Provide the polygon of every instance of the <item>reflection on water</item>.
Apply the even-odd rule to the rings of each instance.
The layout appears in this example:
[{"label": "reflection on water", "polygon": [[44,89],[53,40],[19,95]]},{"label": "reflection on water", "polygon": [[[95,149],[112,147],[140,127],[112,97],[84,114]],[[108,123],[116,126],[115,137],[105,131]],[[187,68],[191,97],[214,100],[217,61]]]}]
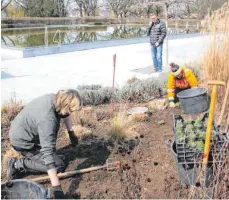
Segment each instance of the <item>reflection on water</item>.
[{"label": "reflection on water", "polygon": [[[147,36],[148,26],[143,26],[120,25],[116,26],[74,26],[68,27],[48,28],[48,45],[61,44],[71,44],[92,41],[98,41],[118,39],[125,38],[134,38]],[[27,47],[37,46],[41,46],[45,44],[44,40],[45,36],[45,28],[32,28],[30,29],[26,29],[2,30],[1,43],[6,46]],[[169,28],[168,34],[176,34],[187,33],[187,29],[186,31],[185,28],[173,29]],[[57,30],[60,30],[55,39],[54,36]],[[189,30],[189,33],[197,32],[197,30]]]}]

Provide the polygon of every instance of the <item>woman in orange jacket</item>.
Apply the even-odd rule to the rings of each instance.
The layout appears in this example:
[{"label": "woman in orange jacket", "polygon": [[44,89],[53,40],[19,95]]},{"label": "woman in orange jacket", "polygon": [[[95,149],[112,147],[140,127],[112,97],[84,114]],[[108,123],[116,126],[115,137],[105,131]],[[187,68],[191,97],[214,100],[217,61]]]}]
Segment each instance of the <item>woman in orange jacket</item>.
[{"label": "woman in orange jacket", "polygon": [[169,74],[168,79],[167,88],[169,104],[170,107],[174,107],[176,106],[175,103],[177,103],[179,101],[177,97],[177,93],[190,88],[196,87],[198,86],[198,82],[197,79],[194,74],[191,70],[185,67],[181,67],[177,64],[173,63],[170,63],[171,71]]}]

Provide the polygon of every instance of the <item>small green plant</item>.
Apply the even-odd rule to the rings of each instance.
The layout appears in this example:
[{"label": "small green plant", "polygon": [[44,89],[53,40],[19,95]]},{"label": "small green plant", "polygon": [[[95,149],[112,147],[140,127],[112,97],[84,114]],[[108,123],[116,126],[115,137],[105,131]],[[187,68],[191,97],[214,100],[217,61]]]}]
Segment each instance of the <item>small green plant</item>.
[{"label": "small green plant", "polygon": [[195,120],[194,127],[198,129],[202,127],[203,126],[202,123],[201,118],[199,117]]},{"label": "small green plant", "polygon": [[176,130],[177,136],[179,141],[183,143],[184,141],[185,143],[185,136],[183,132],[182,133],[182,129],[178,129]]},{"label": "small green plant", "polygon": [[176,128],[181,129],[183,128],[183,124],[182,121],[177,121]]},{"label": "small green plant", "polygon": [[197,130],[197,134],[199,135],[200,139],[203,139],[204,140],[206,136],[206,132],[201,130]]},{"label": "small green plant", "polygon": [[185,128],[185,134],[190,135],[195,133],[194,130],[194,126],[191,124],[187,124]]},{"label": "small green plant", "polygon": [[[184,143],[186,144],[188,148],[197,149],[195,150],[203,151],[204,147],[204,143],[206,135],[206,129],[203,122],[202,121],[202,117],[198,117],[194,120],[190,117],[187,118],[183,120],[185,121],[178,120],[176,123],[176,130],[177,140],[182,143]],[[213,128],[212,133],[212,135],[216,134],[216,133]],[[208,119],[204,120],[207,121],[207,120]]]},{"label": "small green plant", "polygon": [[190,134],[189,135],[190,140],[196,141],[195,140],[197,139],[197,135],[194,131]]},{"label": "small green plant", "polygon": [[192,124],[192,120],[193,121],[191,117],[190,117],[186,119],[185,118],[184,123],[185,125],[190,124]]},{"label": "small green plant", "polygon": [[198,151],[203,151],[204,149],[204,142],[202,141],[197,141],[195,142],[196,146],[196,149],[200,150]]},{"label": "small green plant", "polygon": [[190,139],[188,142],[188,147],[191,148],[196,148],[196,146],[195,141]]}]

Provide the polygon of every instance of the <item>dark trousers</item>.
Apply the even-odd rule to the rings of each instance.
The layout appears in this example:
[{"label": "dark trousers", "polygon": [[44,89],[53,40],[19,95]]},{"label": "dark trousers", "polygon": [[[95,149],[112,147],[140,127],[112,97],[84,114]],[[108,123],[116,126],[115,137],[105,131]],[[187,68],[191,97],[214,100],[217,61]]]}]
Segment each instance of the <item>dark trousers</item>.
[{"label": "dark trousers", "polygon": [[[47,172],[47,169],[44,161],[42,158],[42,153],[41,153],[39,148],[32,150],[27,150],[16,147],[13,147],[16,151],[20,153],[24,158],[22,158],[25,172],[36,173],[36,174],[45,173]],[[63,172],[65,168],[65,164],[61,157],[55,154],[54,156],[55,164],[57,172]]]},{"label": "dark trousers", "polygon": [[188,88],[176,88],[175,91],[174,103],[180,102],[179,101],[179,100],[177,96],[178,93],[188,89],[190,89],[190,87]]}]

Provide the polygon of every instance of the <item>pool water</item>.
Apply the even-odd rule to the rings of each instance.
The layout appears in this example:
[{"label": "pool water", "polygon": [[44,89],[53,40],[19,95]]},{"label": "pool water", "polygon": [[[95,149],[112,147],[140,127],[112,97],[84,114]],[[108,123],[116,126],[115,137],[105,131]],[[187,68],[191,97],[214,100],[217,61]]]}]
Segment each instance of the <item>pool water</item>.
[{"label": "pool water", "polygon": [[[143,37],[147,36],[147,32],[149,27],[146,25],[116,25],[112,26],[78,25],[71,26],[58,26],[53,27],[49,26],[45,32],[45,27],[29,28],[5,29],[1,29],[1,42],[2,46],[15,47],[31,47],[49,45],[74,44],[85,42],[89,42],[109,40],[128,38],[134,38]],[[169,27],[168,34],[176,34],[187,33],[185,28],[174,29]],[[199,31],[194,29],[187,32],[190,33],[198,32]]]}]

